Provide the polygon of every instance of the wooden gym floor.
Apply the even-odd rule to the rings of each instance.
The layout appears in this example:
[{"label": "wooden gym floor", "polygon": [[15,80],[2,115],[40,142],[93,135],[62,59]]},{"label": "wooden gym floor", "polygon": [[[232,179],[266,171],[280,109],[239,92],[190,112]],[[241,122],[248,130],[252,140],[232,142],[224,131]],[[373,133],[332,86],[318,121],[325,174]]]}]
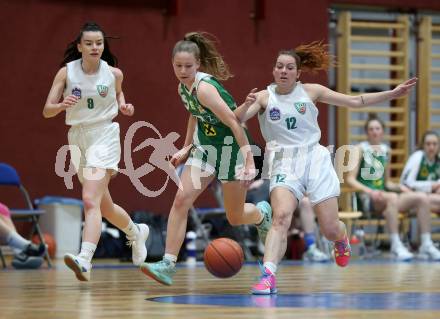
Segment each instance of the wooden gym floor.
[{"label": "wooden gym floor", "polygon": [[394,263],[386,260],[376,261],[353,261],[348,268],[342,269],[333,264],[283,263],[278,276],[278,296],[251,296],[248,290],[258,275],[258,267],[255,263],[244,266],[238,275],[229,279],[218,279],[213,277],[200,265],[194,268],[180,266],[172,287],[160,285],[146,277],[135,267],[109,260],[95,260],[91,283],[78,282],[71,271],[67,269],[61,261],[56,261],[53,269],[28,270],[0,269],[0,318],[125,318],[141,318],[145,319],[164,318],[310,318],[440,318],[440,263],[417,262],[405,263]]}]

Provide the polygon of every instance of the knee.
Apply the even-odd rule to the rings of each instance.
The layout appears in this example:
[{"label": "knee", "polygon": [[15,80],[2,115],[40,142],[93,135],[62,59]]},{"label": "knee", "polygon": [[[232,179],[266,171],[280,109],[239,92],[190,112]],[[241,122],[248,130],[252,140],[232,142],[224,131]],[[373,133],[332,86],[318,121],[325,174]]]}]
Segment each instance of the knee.
[{"label": "knee", "polygon": [[292,212],[285,210],[277,210],[279,211],[274,211],[273,218],[273,227],[277,228],[282,229],[288,230],[291,224],[291,220],[292,218],[293,212]]},{"label": "knee", "polygon": [[324,224],[326,225],[320,225],[321,231],[322,233],[328,240],[333,241],[340,239],[341,235],[341,225],[337,219],[336,221],[329,223]]},{"label": "knee", "polygon": [[99,209],[100,206],[96,199],[91,197],[87,195],[85,195],[84,194],[83,199],[84,210],[86,214],[91,211],[94,210]]},{"label": "knee", "polygon": [[387,200],[387,204],[390,205],[396,206],[398,201],[398,194],[394,193],[390,193],[388,198]]},{"label": "knee", "polygon": [[429,206],[429,198],[427,194],[425,193],[419,192],[415,194],[415,201],[418,206]]},{"label": "knee", "polygon": [[175,197],[173,204],[174,209],[178,211],[183,210],[188,210],[192,204],[190,200],[188,200],[188,197],[182,192],[178,191]]}]

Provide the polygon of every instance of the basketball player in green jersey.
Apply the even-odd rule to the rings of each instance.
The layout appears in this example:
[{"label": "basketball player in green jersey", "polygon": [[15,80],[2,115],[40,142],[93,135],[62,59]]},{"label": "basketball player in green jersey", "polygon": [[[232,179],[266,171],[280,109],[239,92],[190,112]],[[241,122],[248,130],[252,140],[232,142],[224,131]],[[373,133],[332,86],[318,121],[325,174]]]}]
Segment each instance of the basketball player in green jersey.
[{"label": "basketball player in green jersey", "polygon": [[413,153],[408,160],[402,173],[401,179],[401,183],[415,191],[427,192],[431,209],[433,212],[440,213],[440,180],[439,135],[434,131],[428,131],[423,134],[420,149]]},{"label": "basketball player in green jersey", "polygon": [[398,213],[412,210],[416,210],[421,234],[421,239],[422,243],[419,249],[419,257],[425,259],[440,260],[440,251],[433,245],[430,232],[430,212],[428,198],[426,194],[421,192],[414,192],[406,186],[400,184],[396,184],[390,181],[390,168],[389,161],[390,151],[388,146],[383,144],[384,124],[378,117],[370,115],[365,125],[365,129],[368,140],[359,144],[356,148],[356,152],[359,158],[359,162],[355,169],[349,172],[347,178],[347,183],[358,191],[362,211],[371,211],[375,213],[382,213],[386,219],[391,241],[391,252],[394,259],[399,260],[411,260],[414,256],[402,243],[399,237],[398,230]]},{"label": "basketball player in green jersey", "polygon": [[[183,149],[173,156],[171,162],[175,167],[186,161],[181,177],[181,187],[177,192],[168,218],[166,248],[163,260],[156,263],[143,263],[140,269],[148,276],[165,285],[171,285],[177,257],[185,236],[188,215],[188,211],[196,199],[211,182],[216,178],[222,182],[225,209],[227,218],[231,225],[256,224],[263,243],[271,225],[272,211],[268,202],[260,202],[256,205],[245,203],[247,186],[252,180],[255,173],[255,168],[247,134],[232,111],[237,107],[232,97],[218,80],[226,80],[231,76],[227,66],[216,49],[208,34],[193,32],[187,34],[183,40],[176,43],[172,55],[172,61],[175,74],[179,81],[178,92],[186,108],[190,112],[185,141]],[[254,103],[255,96],[252,90],[244,104]]]}]

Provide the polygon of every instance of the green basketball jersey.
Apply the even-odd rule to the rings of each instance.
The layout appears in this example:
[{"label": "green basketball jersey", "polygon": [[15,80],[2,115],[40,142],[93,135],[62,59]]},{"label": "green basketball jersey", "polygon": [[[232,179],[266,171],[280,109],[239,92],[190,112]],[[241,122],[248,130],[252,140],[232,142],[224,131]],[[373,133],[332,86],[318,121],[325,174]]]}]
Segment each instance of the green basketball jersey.
[{"label": "green basketball jersey", "polygon": [[361,161],[357,178],[359,182],[371,189],[378,190],[385,190],[385,172],[389,159],[388,157],[389,155],[388,147],[384,144],[380,144],[380,151],[373,150],[368,142],[363,142],[360,144],[362,151],[363,155]]},{"label": "green basketball jersey", "polygon": [[195,144],[202,145],[213,145],[224,144],[225,137],[229,136],[233,138],[234,136],[230,128],[221,122],[212,111],[202,105],[197,98],[197,93],[198,87],[201,81],[209,83],[215,87],[223,100],[231,110],[235,110],[237,106],[232,96],[226,90],[220,82],[212,76],[208,74],[200,72],[197,72],[195,81],[189,91],[182,82],[179,86],[179,93],[185,106],[190,113],[197,118],[197,131],[194,137]]},{"label": "green basketball jersey", "polygon": [[[196,130],[193,137],[193,143],[195,146],[192,150],[188,161],[197,166],[197,163],[202,163],[212,168],[216,177],[220,180],[227,181],[233,181],[235,178],[237,167],[243,166],[243,158],[238,144],[230,128],[219,120],[213,112],[201,104],[197,97],[197,92],[200,82],[204,81],[214,86],[223,100],[232,111],[236,109],[236,104],[233,98],[226,90],[220,82],[212,76],[206,73],[198,72],[194,83],[189,91],[183,83],[179,84],[179,93],[185,106],[192,115],[197,118],[197,123]],[[244,129],[250,144],[252,141],[246,129]]]},{"label": "green basketball jersey", "polygon": [[429,162],[425,155],[423,155],[420,165],[416,180],[421,181],[436,181],[440,179],[440,164],[437,158],[434,162]]}]

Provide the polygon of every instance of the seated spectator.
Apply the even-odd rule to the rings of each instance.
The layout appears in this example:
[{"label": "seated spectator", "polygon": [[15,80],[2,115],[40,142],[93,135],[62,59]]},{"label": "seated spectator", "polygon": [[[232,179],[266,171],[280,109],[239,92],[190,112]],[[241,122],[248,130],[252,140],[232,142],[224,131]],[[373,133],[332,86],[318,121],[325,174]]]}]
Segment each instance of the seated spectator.
[{"label": "seated spectator", "polygon": [[390,168],[389,161],[390,151],[388,146],[383,144],[384,128],[384,124],[377,116],[370,116],[365,125],[365,131],[367,135],[367,140],[356,146],[355,154],[350,154],[356,156],[358,162],[355,168],[349,172],[346,180],[349,185],[358,191],[358,197],[360,200],[360,208],[365,212],[381,213],[385,217],[390,235],[391,247],[391,253],[396,260],[411,260],[414,256],[403,244],[400,239],[398,231],[398,216],[399,212],[404,212],[408,213],[412,210],[416,211],[420,230],[421,230],[421,245],[419,248],[419,257],[425,259],[440,260],[440,252],[434,245],[432,241],[430,232],[431,224],[431,216],[428,197],[424,192],[415,192],[404,185],[397,184],[390,182]]},{"label": "seated spectator", "polygon": [[18,234],[12,221],[10,212],[7,206],[0,203],[0,238],[1,242],[8,245],[14,251],[14,257],[12,263],[13,267],[19,269],[32,269],[39,268],[43,262],[43,257],[46,247],[42,244],[36,245],[25,239],[19,234]]},{"label": "seated spectator", "polygon": [[406,164],[401,177],[401,183],[415,191],[418,191],[427,193],[431,209],[434,213],[440,213],[440,163],[439,152],[440,142],[439,135],[433,131],[427,131],[423,136],[419,150],[415,151],[409,158]]}]

